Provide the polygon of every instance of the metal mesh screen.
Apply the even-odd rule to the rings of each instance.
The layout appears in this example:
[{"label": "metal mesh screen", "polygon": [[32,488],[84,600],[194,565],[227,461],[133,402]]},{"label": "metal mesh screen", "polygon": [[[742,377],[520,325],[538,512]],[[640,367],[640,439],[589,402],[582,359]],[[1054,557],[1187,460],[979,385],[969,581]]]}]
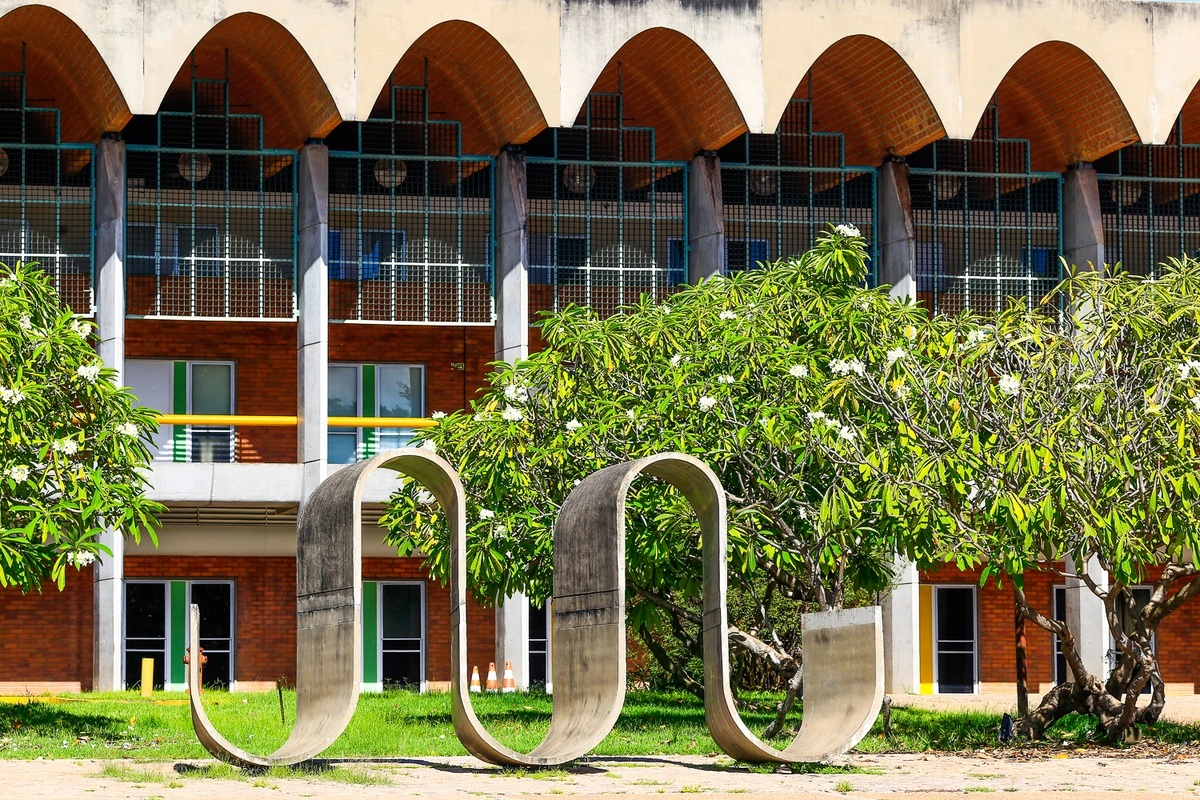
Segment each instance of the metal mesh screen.
[{"label": "metal mesh screen", "polygon": [[92,146],[60,143],[60,112],[54,108],[29,106],[23,73],[0,73],[0,261],[12,266],[18,262],[33,263],[50,276],[64,303],[80,315],[94,314],[93,274],[94,178]]},{"label": "metal mesh screen", "polygon": [[916,240],[916,276],[919,301],[937,313],[954,313],[966,309],[990,314],[1004,308],[1012,297],[1033,307],[1060,282],[1061,174],[1031,172],[1028,141],[999,138],[995,106],[991,106],[972,140],[940,140],[909,160],[930,165],[911,168],[910,184]]},{"label": "metal mesh screen", "polygon": [[1178,120],[1173,134],[1165,145],[1132,145],[1124,148],[1096,165],[1105,243],[1105,258],[1111,265],[1119,262],[1129,273],[1157,278],[1164,262],[1170,257],[1200,256],[1200,145],[1185,143],[1183,135],[1182,120]]},{"label": "metal mesh screen", "polygon": [[813,132],[811,121],[811,103],[805,99],[792,100],[775,135],[747,134],[721,151],[721,171],[726,243],[725,272],[755,268],[758,263],[796,256],[810,249],[818,234],[832,224],[851,223],[859,229],[874,253],[876,194],[876,170],[870,167],[847,167],[844,162],[844,140],[842,134]]},{"label": "metal mesh screen", "polygon": [[157,146],[127,146],[126,268],[127,272],[127,311],[132,316],[294,320],[295,316],[295,152],[263,149],[261,116],[230,113],[227,80],[193,79],[190,112],[160,112],[157,116]]},{"label": "metal mesh screen", "polygon": [[662,299],[687,279],[686,162],[655,161],[654,129],[624,126],[619,94],[594,94],[588,97],[584,125],[548,131],[551,156],[529,156],[527,168],[529,204],[528,214],[531,312],[558,310],[571,303],[586,304],[603,316],[611,315],[622,305],[633,303],[643,294]]},{"label": "metal mesh screen", "polygon": [[330,317],[337,320],[469,324],[492,324],[492,219],[493,175],[491,158],[461,156],[461,128],[457,122],[430,120],[424,87],[392,87],[392,119],[369,120],[358,125],[358,152],[330,154]]}]

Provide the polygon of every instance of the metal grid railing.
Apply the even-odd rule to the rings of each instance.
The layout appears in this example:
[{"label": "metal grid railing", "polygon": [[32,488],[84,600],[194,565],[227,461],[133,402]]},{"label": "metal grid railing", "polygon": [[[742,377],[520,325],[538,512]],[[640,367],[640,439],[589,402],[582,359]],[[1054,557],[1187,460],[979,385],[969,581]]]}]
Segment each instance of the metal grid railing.
[{"label": "metal grid railing", "polygon": [[430,119],[426,87],[391,87],[392,119],[374,119],[358,124],[358,152],[337,152],[330,155],[330,317],[344,321],[472,324],[492,323],[493,175],[491,157],[462,155],[461,124]]},{"label": "metal grid railing", "polygon": [[263,117],[230,112],[228,80],[192,78],[192,110],[185,112],[161,111],[157,116],[157,145],[129,145],[127,149],[126,267],[127,273],[127,308],[129,316],[290,320],[295,318],[295,152],[263,148]]},{"label": "metal grid railing", "polygon": [[1131,274],[1158,277],[1162,265],[1169,257],[1200,256],[1200,145],[1185,143],[1182,121],[1180,117],[1166,145],[1129,145],[1097,166],[1106,262],[1113,264],[1119,263]]},{"label": "metal grid railing", "polygon": [[571,303],[585,304],[604,317],[644,295],[662,299],[687,280],[687,163],[655,160],[654,129],[624,126],[620,94],[593,94],[588,97],[583,125],[548,131],[550,156],[530,155],[527,168],[529,201],[528,220],[531,312],[556,311]]},{"label": "metal grid railing", "polygon": [[726,273],[754,268],[758,263],[796,256],[810,249],[817,237],[830,224],[851,223],[859,229],[874,254],[876,206],[876,170],[872,167],[846,167],[842,134],[813,132],[811,120],[811,105],[809,99],[792,100],[775,135],[744,134],[737,143],[722,150],[721,169],[726,245]]},{"label": "metal grid railing", "polygon": [[916,234],[916,271],[918,299],[935,313],[955,313],[964,309],[993,314],[1015,298],[1033,307],[1060,282],[1062,179],[1058,173],[1039,173],[1031,171],[1028,141],[999,138],[995,106],[989,108],[974,138],[967,140],[940,140],[912,159],[918,162],[924,157],[932,165],[911,168],[910,185]]},{"label": "metal grid railing", "polygon": [[0,74],[0,261],[12,266],[17,262],[34,263],[51,278],[62,299],[76,314],[94,314],[94,192],[93,145],[61,143],[60,112],[57,108],[30,106],[23,72]]}]

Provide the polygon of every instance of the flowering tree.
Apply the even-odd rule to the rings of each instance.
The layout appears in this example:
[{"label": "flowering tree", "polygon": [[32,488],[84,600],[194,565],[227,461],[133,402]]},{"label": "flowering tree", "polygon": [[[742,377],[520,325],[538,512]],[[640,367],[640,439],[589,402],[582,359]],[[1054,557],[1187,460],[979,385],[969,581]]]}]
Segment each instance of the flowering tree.
[{"label": "flowering tree", "polygon": [[103,368],[91,344],[93,326],[65,309],[43,272],[18,264],[13,270],[0,263],[0,586],[38,587],[47,578],[63,588],[70,566],[80,569],[109,552],[96,539],[107,528],[123,528],[138,538],[142,529],[151,532],[159,505],[143,497],[149,456],[146,432],[154,427],[155,411],[133,407],[134,396],[111,383],[113,371]]},{"label": "flowering tree", "polygon": [[[1200,264],[1189,259],[1156,281],[1081,271],[1064,286],[1072,311],[1061,314],[1050,304],[1031,311],[1015,304],[986,326],[969,316],[929,321],[903,357],[851,381],[860,401],[884,410],[891,423],[874,431],[875,439],[827,449],[827,456],[847,466],[861,464],[868,495],[882,501],[885,511],[907,518],[909,554],[925,562],[949,560],[964,568],[980,565],[984,576],[1012,582],[1021,614],[1058,637],[1074,680],[1049,692],[1025,722],[1027,733],[1038,738],[1056,720],[1073,711],[1096,716],[1101,732],[1115,740],[1137,723],[1155,723],[1166,699],[1153,639],[1163,620],[1200,592],[1200,511],[1200,446]],[[1024,595],[1023,575],[1035,571],[1077,575],[1104,606],[1115,650],[1110,674],[1093,674],[1082,659],[1073,631]],[[1139,710],[1138,697],[1148,683],[1153,689],[1149,703]]]},{"label": "flowering tree", "polygon": [[[817,440],[854,441],[885,421],[843,389],[847,380],[892,357],[879,344],[915,335],[924,313],[860,285],[866,273],[866,246],[853,227],[842,226],[823,235],[814,250],[797,260],[685,288],[661,305],[646,300],[607,320],[573,306],[541,322],[546,349],[512,366],[499,365],[488,391],[467,411],[446,416],[423,436],[460,470],[469,496],[468,572],[481,596],[502,598],[521,590],[538,602],[551,595],[552,529],[559,507],[575,482],[603,466],[664,451],[681,451],[702,458],[720,475],[730,503],[732,584],[751,594],[756,610],[730,637],[742,657],[768,664],[797,688],[800,680],[798,642],[783,641],[773,611],[779,598],[827,609],[840,608],[852,590],[876,591],[889,585],[894,519],[880,516],[878,503],[861,500],[857,468],[828,459]],[[627,550],[631,624],[662,665],[693,690],[699,686],[663,641],[672,636],[697,654],[701,571],[698,526],[681,495],[649,477],[635,485],[630,504]],[[445,576],[449,567],[446,536],[427,497],[410,485],[398,493],[385,520],[402,552],[423,552],[434,575]]]}]

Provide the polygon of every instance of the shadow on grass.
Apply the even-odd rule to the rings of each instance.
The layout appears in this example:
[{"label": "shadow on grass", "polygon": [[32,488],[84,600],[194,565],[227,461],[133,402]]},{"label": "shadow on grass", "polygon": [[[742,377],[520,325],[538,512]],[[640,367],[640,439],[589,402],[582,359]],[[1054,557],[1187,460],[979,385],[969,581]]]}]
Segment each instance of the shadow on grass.
[{"label": "shadow on grass", "polygon": [[7,731],[45,735],[62,732],[77,738],[81,736],[96,738],[115,738],[126,729],[124,720],[97,714],[81,713],[79,709],[64,705],[43,703],[35,700],[27,703],[0,704],[0,731]]}]

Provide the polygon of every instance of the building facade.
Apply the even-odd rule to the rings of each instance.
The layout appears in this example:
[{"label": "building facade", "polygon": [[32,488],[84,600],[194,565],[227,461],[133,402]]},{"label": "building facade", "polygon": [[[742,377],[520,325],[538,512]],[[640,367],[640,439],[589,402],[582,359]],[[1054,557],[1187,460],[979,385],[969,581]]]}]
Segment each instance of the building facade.
[{"label": "building facade", "polygon": [[[152,495],[167,505],[156,547],[108,535],[114,556],[72,577],[64,594],[0,591],[0,691],[124,688],[140,681],[142,659],[154,661],[156,686],[182,687],[186,604],[200,603],[208,681],[246,690],[294,675],[295,515],[315,486],[338,466],[405,443],[424,417],[468,406],[493,361],[518,358],[537,348],[536,315],[575,301],[607,314],[645,294],[666,298],[679,284],[803,252],[826,223],[854,222],[870,242],[875,280],[939,313],[993,309],[1010,296],[1033,302],[1059,280],[1059,255],[1078,265],[1121,261],[1128,270],[1152,275],[1166,257],[1200,251],[1200,5],[1124,0],[864,0],[733,0],[480,0],[233,3],[51,1],[40,5],[0,2],[0,261],[38,261],[75,312],[97,321],[102,357],[147,404],[174,416],[156,435]],[[886,605],[889,690],[944,692],[999,690],[1013,683],[1013,601],[972,574],[899,565],[900,580]],[[364,545],[364,686],[440,686],[449,681],[448,594],[411,558],[397,558],[374,525]],[[471,663],[512,660],[520,685],[551,681],[546,612],[518,598],[471,606]],[[1070,623],[1097,666],[1109,650],[1101,610],[1073,581],[1060,584],[1030,584]],[[1175,692],[1200,688],[1200,662],[1183,638],[1200,611],[1184,609],[1165,626],[1158,643],[1166,681]],[[1030,633],[1030,681],[1046,688],[1066,676],[1050,637]],[[389,490],[383,480],[369,490],[367,515],[378,517]]]}]

